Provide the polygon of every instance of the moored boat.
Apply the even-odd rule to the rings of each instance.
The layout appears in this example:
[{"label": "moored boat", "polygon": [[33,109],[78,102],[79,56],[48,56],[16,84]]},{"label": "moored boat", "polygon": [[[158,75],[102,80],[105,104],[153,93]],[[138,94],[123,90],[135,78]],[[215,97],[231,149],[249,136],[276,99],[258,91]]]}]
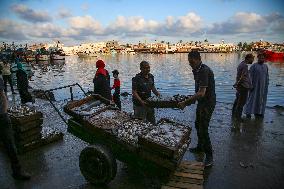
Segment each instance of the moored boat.
[{"label": "moored boat", "polygon": [[266,57],[272,59],[270,58],[275,59],[283,59],[284,57],[284,52],[280,52],[271,50],[264,50],[264,52],[266,56]]},{"label": "moored boat", "polygon": [[97,54],[96,53],[88,52],[89,53],[85,52],[79,52],[76,54],[80,57],[78,58],[84,58],[97,57]]},{"label": "moored boat", "polygon": [[59,51],[54,52],[53,51],[50,55],[51,60],[65,60],[65,55],[63,51],[61,50],[57,50]]}]

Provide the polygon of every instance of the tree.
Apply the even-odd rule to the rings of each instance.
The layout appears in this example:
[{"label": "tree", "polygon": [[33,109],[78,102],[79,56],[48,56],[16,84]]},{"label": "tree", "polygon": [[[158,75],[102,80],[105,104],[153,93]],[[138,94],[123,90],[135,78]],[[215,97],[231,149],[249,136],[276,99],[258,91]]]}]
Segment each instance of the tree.
[{"label": "tree", "polygon": [[236,45],[239,47],[239,50],[242,50],[243,45],[242,42],[240,42]]},{"label": "tree", "polygon": [[243,50],[247,51],[248,49],[248,44],[245,42],[244,41],[242,48]]}]

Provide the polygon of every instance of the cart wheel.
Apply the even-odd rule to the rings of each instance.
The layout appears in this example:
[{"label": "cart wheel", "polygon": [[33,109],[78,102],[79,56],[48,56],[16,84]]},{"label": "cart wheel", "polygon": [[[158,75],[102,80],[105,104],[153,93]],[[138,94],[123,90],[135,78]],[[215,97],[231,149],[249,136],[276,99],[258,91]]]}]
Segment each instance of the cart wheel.
[{"label": "cart wheel", "polygon": [[85,178],[88,181],[94,184],[106,184],[110,182],[115,176],[117,171],[117,166],[116,161],[109,150],[101,145],[91,145],[82,150],[80,155],[79,162],[80,169],[82,174]]}]

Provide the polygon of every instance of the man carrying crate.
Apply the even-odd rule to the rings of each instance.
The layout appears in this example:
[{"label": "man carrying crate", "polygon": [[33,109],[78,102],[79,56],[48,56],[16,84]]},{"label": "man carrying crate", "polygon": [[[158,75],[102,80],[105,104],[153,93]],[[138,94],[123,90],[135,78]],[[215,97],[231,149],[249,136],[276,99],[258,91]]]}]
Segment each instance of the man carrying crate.
[{"label": "man carrying crate", "polygon": [[153,92],[156,96],[160,96],[160,94],[157,90],[154,83],[154,77],[150,72],[150,66],[148,62],[143,60],[140,64],[140,68],[141,72],[137,74],[136,75],[136,76],[132,78],[132,86],[133,102],[134,116],[137,118],[153,123],[155,123],[155,115],[154,108],[150,107],[148,107],[146,102],[144,101],[148,98],[151,97],[151,92]]},{"label": "man carrying crate", "polygon": [[205,161],[205,166],[209,167],[213,165],[213,156],[211,143],[208,131],[209,123],[216,104],[215,84],[214,75],[213,71],[206,65],[202,63],[200,53],[196,51],[193,51],[188,54],[188,60],[193,72],[195,83],[195,94],[188,99],[178,104],[179,108],[183,109],[187,106],[195,103],[196,99],[198,102],[196,112],[196,117],[195,126],[197,133],[198,138],[198,142],[197,147],[189,149],[192,153],[196,153],[205,152],[206,156]]}]

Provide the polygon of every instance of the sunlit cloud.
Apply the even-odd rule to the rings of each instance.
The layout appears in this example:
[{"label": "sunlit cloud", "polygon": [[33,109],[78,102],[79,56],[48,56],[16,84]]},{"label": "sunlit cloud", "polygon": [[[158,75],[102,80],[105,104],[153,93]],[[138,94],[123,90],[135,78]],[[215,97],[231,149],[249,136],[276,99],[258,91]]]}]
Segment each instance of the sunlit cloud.
[{"label": "sunlit cloud", "polygon": [[229,34],[250,33],[265,33],[276,28],[281,29],[281,21],[283,24],[283,18],[284,17],[279,14],[273,14],[265,16],[254,13],[240,12],[239,12],[227,20],[222,22],[212,24],[212,26],[208,28],[208,33],[213,34]]}]

